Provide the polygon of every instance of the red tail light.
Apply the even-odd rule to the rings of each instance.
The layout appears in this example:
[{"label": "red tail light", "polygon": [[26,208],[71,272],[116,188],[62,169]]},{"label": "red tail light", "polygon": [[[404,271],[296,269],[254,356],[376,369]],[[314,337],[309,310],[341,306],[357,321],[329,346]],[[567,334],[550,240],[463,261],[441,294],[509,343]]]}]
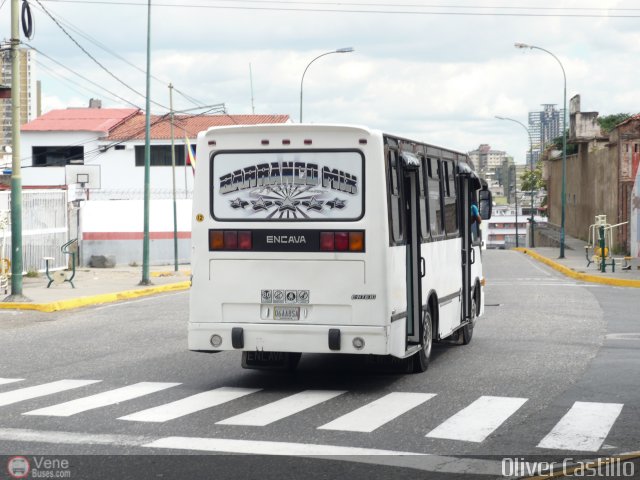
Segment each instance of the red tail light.
[{"label": "red tail light", "polygon": [[241,250],[251,250],[252,248],[252,239],[251,232],[249,231],[239,231],[238,234],[238,249]]},{"label": "red tail light", "polygon": [[335,241],[333,232],[320,232],[320,251],[335,251]]},{"label": "red tail light", "polygon": [[336,232],[335,235],[335,249],[338,251],[346,251],[348,250],[349,242],[349,236],[348,232]]},{"label": "red tail light", "polygon": [[338,251],[342,252],[346,251],[355,252],[364,252],[364,231],[336,231],[334,232],[320,232],[320,251]]},{"label": "red tail light", "polygon": [[252,231],[220,230],[209,230],[209,248],[211,251],[216,250],[227,250],[231,251],[236,250],[252,250],[253,246],[252,235]]}]

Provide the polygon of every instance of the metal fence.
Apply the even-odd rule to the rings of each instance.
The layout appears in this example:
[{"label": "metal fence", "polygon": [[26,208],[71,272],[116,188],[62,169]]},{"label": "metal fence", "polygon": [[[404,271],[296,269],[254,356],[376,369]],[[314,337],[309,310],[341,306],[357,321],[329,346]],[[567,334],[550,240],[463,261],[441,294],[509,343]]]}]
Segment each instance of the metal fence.
[{"label": "metal fence", "polygon": [[[88,200],[140,200],[144,199],[144,189],[90,189],[88,196]],[[169,189],[151,188],[149,192],[151,199],[173,199],[173,190]],[[177,199],[191,199],[193,192],[191,189],[187,190],[183,189],[176,189],[175,195]]]},{"label": "metal fence", "polygon": [[[45,271],[44,257],[51,257],[55,260],[50,262],[50,268],[57,269],[68,267],[68,257],[61,252],[60,248],[68,239],[67,192],[63,190],[24,190],[22,197],[22,205],[23,265],[24,273],[31,271]],[[11,259],[11,227],[9,223],[6,228],[0,234],[0,239],[4,244],[4,254],[5,258]],[[0,195],[0,210],[10,213],[10,192],[4,190]]]}]

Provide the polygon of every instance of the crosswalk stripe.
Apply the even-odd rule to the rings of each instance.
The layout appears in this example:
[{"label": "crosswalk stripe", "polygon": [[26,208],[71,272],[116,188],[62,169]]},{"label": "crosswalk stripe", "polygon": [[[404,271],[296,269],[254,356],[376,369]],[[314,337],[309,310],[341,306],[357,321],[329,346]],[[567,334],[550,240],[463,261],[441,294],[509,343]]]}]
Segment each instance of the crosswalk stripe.
[{"label": "crosswalk stripe", "polygon": [[422,393],[398,392],[393,392],[319,427],[319,429],[361,432],[371,432],[392,420],[434,397],[436,394]]},{"label": "crosswalk stripe", "polygon": [[624,404],[612,403],[580,402],[575,402],[571,408],[555,426],[547,436],[537,445],[541,448],[595,452],[599,450],[609,432],[622,410]]},{"label": "crosswalk stripe", "polygon": [[124,416],[119,418],[119,420],[146,422],[163,422],[171,420],[196,412],[222,404],[259,391],[262,389],[237,388],[231,387],[223,387],[212,390],[193,395],[179,400]]},{"label": "crosswalk stripe", "polygon": [[135,384],[103,392],[93,395],[24,413],[23,415],[55,416],[62,417],[67,417],[79,413],[118,403],[153,393],[178,385],[180,383],[152,382],[141,382]]},{"label": "crosswalk stripe", "polygon": [[345,393],[344,391],[308,390],[290,396],[263,406],[223,420],[217,424],[230,425],[265,426],[272,423],[324,402]]},{"label": "crosswalk stripe", "polygon": [[426,437],[476,442],[481,442],[485,439],[524,404],[528,400],[524,398],[482,396],[468,406],[451,417],[427,434]]},{"label": "crosswalk stripe", "polygon": [[0,407],[39,397],[57,393],[64,391],[81,387],[100,382],[100,380],[61,380],[48,383],[6,392],[0,394]]},{"label": "crosswalk stripe", "polygon": [[0,385],[8,384],[16,382],[22,381],[25,379],[7,378],[0,378]]}]

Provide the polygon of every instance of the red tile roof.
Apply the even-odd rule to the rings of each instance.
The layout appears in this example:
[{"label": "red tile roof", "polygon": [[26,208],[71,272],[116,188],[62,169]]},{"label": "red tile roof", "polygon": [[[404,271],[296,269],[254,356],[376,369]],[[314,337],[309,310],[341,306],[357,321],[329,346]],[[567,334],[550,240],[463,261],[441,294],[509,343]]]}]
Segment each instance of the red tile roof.
[{"label": "red tile roof", "polygon": [[68,108],[70,109],[53,110],[20,127],[22,131],[81,131],[108,132],[128,118],[136,115],[140,111],[137,109],[114,109],[92,108]]},{"label": "red tile roof", "polygon": [[[280,123],[287,123],[290,119],[288,115],[174,115],[174,135],[176,139],[186,136],[191,139],[195,138],[199,132],[215,126],[250,125]],[[145,136],[145,116],[142,112],[131,117],[110,132],[107,140],[143,140]],[[157,140],[166,140],[171,138],[169,115],[152,115],[150,138]]]}]

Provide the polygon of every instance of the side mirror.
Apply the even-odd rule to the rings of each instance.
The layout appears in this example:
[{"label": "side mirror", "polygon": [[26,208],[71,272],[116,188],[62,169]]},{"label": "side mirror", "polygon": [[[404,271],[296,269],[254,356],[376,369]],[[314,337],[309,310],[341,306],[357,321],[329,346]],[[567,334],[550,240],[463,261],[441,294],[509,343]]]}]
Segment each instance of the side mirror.
[{"label": "side mirror", "polygon": [[492,195],[491,191],[487,190],[480,190],[479,195],[479,211],[480,215],[483,220],[487,220],[491,218],[492,210]]}]

